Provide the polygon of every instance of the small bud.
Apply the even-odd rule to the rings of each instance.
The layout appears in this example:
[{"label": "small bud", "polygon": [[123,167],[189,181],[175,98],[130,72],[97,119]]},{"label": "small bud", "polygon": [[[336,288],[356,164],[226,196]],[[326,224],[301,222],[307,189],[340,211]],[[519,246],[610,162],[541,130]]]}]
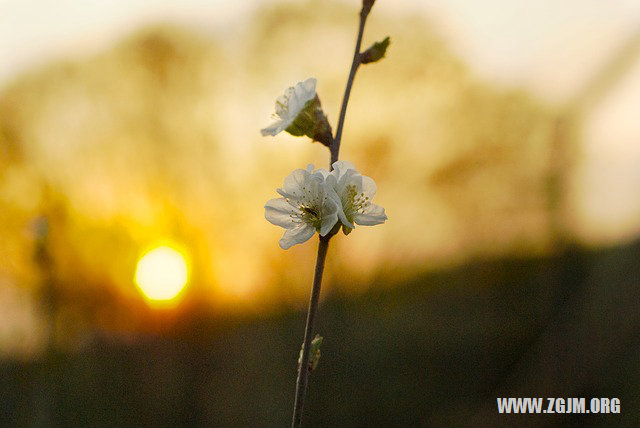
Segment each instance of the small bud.
[{"label": "small bud", "polygon": [[[323,341],[323,337],[317,334],[311,343],[309,352],[310,354],[309,358],[308,367],[309,373],[316,369],[317,365],[318,365],[321,354],[320,348]],[[303,349],[301,348],[299,356],[298,364],[301,364],[302,358]]]},{"label": "small bud", "polygon": [[362,64],[366,64],[376,62],[385,57],[386,51],[390,43],[390,37],[386,37],[385,39],[379,42],[376,42],[364,52],[361,54],[360,61]]},{"label": "small bud", "polygon": [[345,236],[351,233],[353,229],[348,227],[344,225],[342,225],[342,230]]}]

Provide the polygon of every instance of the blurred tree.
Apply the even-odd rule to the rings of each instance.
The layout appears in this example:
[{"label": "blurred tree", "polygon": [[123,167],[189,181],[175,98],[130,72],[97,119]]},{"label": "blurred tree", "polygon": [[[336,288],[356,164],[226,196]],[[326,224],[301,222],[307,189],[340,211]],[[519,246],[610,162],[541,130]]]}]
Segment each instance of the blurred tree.
[{"label": "blurred tree", "polygon": [[[298,305],[308,281],[296,258],[277,252],[277,231],[264,222],[262,206],[290,169],[292,160],[326,166],[327,156],[320,145],[304,144],[285,137],[265,143],[257,131],[267,122],[274,94],[318,69],[318,88],[330,120],[335,119],[346,75],[341,65],[351,57],[349,44],[357,11],[337,2],[312,1],[299,4],[263,5],[239,31],[213,38],[171,26],[156,26],[137,32],[101,54],[75,61],[61,61],[17,78],[0,92],[0,200],[3,205],[1,229],[8,262],[2,268],[23,285],[34,284],[29,245],[17,231],[42,211],[38,205],[43,182],[64,198],[69,219],[55,229],[58,237],[51,242],[62,286],[89,293],[101,289],[125,306],[141,304],[131,280],[139,250],[155,240],[171,237],[191,248],[195,275],[189,296],[221,310],[261,310],[284,302]],[[335,241],[339,254],[329,272],[341,272],[351,290],[363,290],[382,272],[404,275],[477,256],[539,253],[552,246],[564,217],[568,166],[576,152],[573,119],[557,119],[559,113],[522,91],[499,87],[475,78],[422,17],[397,15],[372,17],[370,31],[383,27],[395,40],[374,79],[364,70],[356,83],[346,130],[344,158],[355,162],[380,184],[379,202],[389,208],[390,223],[382,230]],[[123,319],[103,321],[118,325],[137,324]],[[313,250],[304,247],[293,250],[301,256]],[[291,157],[281,157],[283,145]]]}]

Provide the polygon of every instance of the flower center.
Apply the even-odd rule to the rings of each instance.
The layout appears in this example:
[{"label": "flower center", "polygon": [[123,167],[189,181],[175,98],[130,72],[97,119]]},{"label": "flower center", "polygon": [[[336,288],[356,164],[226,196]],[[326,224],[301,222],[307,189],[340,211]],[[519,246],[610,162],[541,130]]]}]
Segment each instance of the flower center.
[{"label": "flower center", "polygon": [[358,213],[363,214],[366,207],[370,205],[369,197],[365,196],[363,192],[358,193],[355,185],[348,185],[345,194],[342,199],[345,214],[347,218],[350,222],[353,222],[354,215]]},{"label": "flower center", "polygon": [[300,212],[297,217],[302,221],[312,226],[319,231],[321,226],[321,216],[318,208],[314,206],[302,205],[302,203],[299,207]]},{"label": "flower center", "polygon": [[[321,201],[319,196],[313,194],[310,190],[303,186],[303,193],[299,199],[293,203],[297,205],[297,209],[292,206],[290,217],[294,223],[305,223],[312,226],[318,231],[320,231],[322,223]],[[288,197],[285,201],[292,203]],[[295,191],[292,193],[297,196]]]}]

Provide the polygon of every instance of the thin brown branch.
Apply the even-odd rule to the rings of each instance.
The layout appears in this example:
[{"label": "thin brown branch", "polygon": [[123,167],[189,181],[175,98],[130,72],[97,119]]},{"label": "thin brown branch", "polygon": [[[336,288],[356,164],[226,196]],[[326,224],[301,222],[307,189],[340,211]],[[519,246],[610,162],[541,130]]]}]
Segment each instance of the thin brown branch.
[{"label": "thin brown branch", "polygon": [[342,134],[345,120],[347,107],[354,79],[358,68],[361,63],[361,45],[366,21],[371,7],[363,7],[361,12],[357,39],[352,63],[343,99],[335,136],[330,148],[331,155],[330,168],[331,169],[334,162],[338,160]]},{"label": "thin brown branch", "polygon": [[292,427],[300,427],[304,402],[307,387],[309,370],[308,371],[310,349],[313,333],[316,313],[318,307],[323,273],[330,236],[321,237],[320,236],[319,242],[317,258],[310,300],[305,329],[301,360],[298,369],[298,373],[296,385],[296,393],[294,407],[294,412],[292,422]]}]

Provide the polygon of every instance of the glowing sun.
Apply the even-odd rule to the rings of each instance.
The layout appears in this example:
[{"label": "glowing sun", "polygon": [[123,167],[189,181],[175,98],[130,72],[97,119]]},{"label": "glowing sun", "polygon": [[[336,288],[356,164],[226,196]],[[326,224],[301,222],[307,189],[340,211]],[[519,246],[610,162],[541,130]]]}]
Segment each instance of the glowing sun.
[{"label": "glowing sun", "polygon": [[168,246],[159,246],[149,251],[142,256],[138,262],[135,274],[135,283],[143,294],[149,301],[157,303],[169,303],[177,298],[186,285],[188,280],[189,272],[187,262],[184,255],[177,250]]}]

